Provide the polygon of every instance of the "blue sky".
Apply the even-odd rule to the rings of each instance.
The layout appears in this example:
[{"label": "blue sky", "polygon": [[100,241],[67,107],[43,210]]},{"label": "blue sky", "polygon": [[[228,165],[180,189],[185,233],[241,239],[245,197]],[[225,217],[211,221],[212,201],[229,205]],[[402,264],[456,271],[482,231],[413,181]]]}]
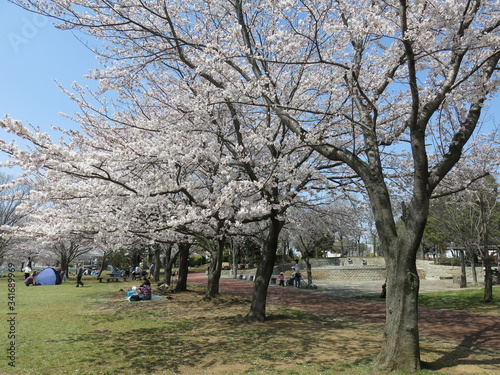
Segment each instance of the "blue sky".
[{"label": "blue sky", "polygon": [[59,115],[58,112],[73,113],[78,110],[76,105],[63,94],[55,81],[59,82],[69,90],[74,80],[84,85],[88,82],[83,77],[90,69],[97,66],[97,62],[94,56],[78,39],[71,31],[63,31],[55,29],[50,19],[28,12],[4,0],[0,4],[0,48],[1,54],[0,65],[0,114],[2,118],[7,114],[16,119],[39,126],[43,129],[49,130],[51,125],[55,125],[67,128],[74,125],[71,121]]}]

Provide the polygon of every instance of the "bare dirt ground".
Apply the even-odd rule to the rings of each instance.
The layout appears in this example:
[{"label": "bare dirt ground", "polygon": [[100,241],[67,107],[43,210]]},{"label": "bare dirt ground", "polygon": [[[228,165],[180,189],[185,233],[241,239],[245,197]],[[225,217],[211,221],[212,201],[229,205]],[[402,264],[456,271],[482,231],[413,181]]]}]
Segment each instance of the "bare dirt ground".
[{"label": "bare dirt ground", "polygon": [[[209,302],[201,301],[202,292],[173,294],[171,308],[186,319],[203,320],[200,328],[204,336],[209,337],[214,347],[227,348],[228,334],[235,345],[229,350],[233,353],[229,361],[216,350],[212,353],[205,353],[201,362],[203,366],[193,368],[192,364],[179,366],[177,374],[235,374],[255,368],[245,362],[244,358],[259,357],[259,369],[292,371],[300,364],[315,363],[325,370],[324,374],[349,373],[345,363],[356,361],[360,363],[374,358],[378,352],[382,338],[382,329],[384,322],[384,302],[371,302],[346,298],[336,298],[329,294],[273,286],[269,288],[267,314],[269,318],[265,323],[246,324],[243,318],[249,310],[253,283],[230,279],[221,279],[220,287],[221,297]],[[458,311],[425,309],[420,308],[421,357],[426,367],[435,373],[457,375],[500,374],[499,317],[471,314]],[[188,283],[205,286],[207,278],[204,274],[189,274]]]}]

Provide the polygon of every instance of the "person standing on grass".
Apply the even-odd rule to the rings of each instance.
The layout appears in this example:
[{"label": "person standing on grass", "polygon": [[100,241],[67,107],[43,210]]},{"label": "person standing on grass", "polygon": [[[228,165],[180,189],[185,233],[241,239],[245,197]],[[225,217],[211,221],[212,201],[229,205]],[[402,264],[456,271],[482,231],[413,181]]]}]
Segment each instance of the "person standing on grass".
[{"label": "person standing on grass", "polygon": [[282,271],[278,277],[279,282],[279,286],[285,286],[285,277],[283,272]]},{"label": "person standing on grass", "polygon": [[83,279],[82,278],[84,271],[83,266],[82,268],[81,264],[78,264],[77,267],[76,275],[77,277],[77,283],[76,287],[79,287],[79,285],[84,286],[84,284],[81,279]]},{"label": "person standing on grass", "polygon": [[149,277],[152,278],[154,277],[155,265],[156,264],[152,263],[149,268]]},{"label": "person standing on grass", "polygon": [[24,272],[25,279],[29,277],[32,271],[31,269],[27,264],[23,269],[22,271]]},{"label": "person standing on grass", "polygon": [[298,259],[294,262],[296,262],[293,268],[294,270],[294,284],[296,287],[300,287],[300,282],[301,278],[299,261]]}]

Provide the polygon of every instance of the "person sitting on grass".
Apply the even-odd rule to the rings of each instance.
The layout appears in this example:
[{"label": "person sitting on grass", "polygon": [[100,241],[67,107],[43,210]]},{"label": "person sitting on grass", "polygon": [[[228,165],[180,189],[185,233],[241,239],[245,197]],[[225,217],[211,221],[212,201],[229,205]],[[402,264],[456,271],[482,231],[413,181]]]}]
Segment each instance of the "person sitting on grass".
[{"label": "person sitting on grass", "polygon": [[24,281],[25,285],[27,286],[31,285],[35,285],[34,280],[35,277],[37,273],[37,271],[34,271],[33,274],[28,276]]},{"label": "person sitting on grass", "polygon": [[139,290],[140,290],[139,294],[140,294],[142,299],[145,300],[151,300],[152,298],[152,291],[150,281],[147,279],[145,279],[144,283],[141,285]]},{"label": "person sitting on grass", "polygon": [[382,291],[380,295],[380,298],[386,298],[387,286],[387,279],[382,286]]}]

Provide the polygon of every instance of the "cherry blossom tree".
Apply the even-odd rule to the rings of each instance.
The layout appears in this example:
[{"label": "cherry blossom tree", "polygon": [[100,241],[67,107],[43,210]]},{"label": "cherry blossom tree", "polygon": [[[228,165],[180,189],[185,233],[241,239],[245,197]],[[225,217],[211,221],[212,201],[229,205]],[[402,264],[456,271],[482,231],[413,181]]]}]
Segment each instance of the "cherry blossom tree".
[{"label": "cherry blossom tree", "polygon": [[[338,201],[326,204],[293,208],[290,213],[285,229],[288,233],[294,247],[300,254],[302,260],[306,263],[307,283],[309,285],[313,283],[310,259],[316,257],[316,252],[320,249],[325,251],[332,248],[336,238],[351,239],[358,240],[362,229],[359,225],[358,219],[361,215],[363,208],[358,205],[354,206],[344,200],[337,199]],[[321,247],[327,242],[328,248]]]},{"label": "cherry blossom tree", "polygon": [[[169,228],[184,234],[209,237],[214,236],[222,245],[228,225],[238,227],[241,223],[267,219],[283,214],[297,195],[314,176],[319,180],[310,151],[297,149],[296,142],[283,142],[284,126],[264,115],[265,124],[274,125],[261,136],[251,126],[263,121],[257,115],[245,116],[234,108],[228,132],[221,113],[211,119],[212,126],[204,129],[198,128],[197,118],[182,123],[183,129],[176,127],[155,127],[146,119],[138,120],[125,114],[114,115],[119,128],[107,126],[105,116],[94,115],[92,125],[84,121],[93,115],[88,111],[81,121],[87,137],[72,132],[67,134],[73,142],[56,146],[41,132],[30,132],[14,121],[6,120],[17,133],[35,145],[36,152],[27,154],[10,145],[10,153],[29,170],[42,169],[39,187],[31,196],[30,208],[35,202],[53,202],[44,211],[62,223],[65,216],[84,212],[96,220],[85,220],[79,231],[89,231],[94,227],[98,236],[104,233],[116,244],[124,247],[124,239],[130,234],[159,241],[162,232]],[[272,232],[273,244],[268,246],[269,241],[264,241],[265,276],[256,278],[255,302],[249,315],[261,321],[265,316],[265,298],[280,229]],[[218,246],[218,251],[213,253],[207,296],[211,298],[217,294],[222,258],[222,246]],[[62,201],[66,206],[68,200],[77,201],[77,209],[63,210],[62,214],[55,214],[54,201]],[[78,216],[70,226],[73,217],[68,217],[65,227],[77,230]],[[197,142],[190,139],[187,132],[206,135]],[[219,140],[215,147],[210,147],[210,134],[215,134]],[[88,110],[85,103],[81,101],[82,110]],[[141,103],[145,113],[148,105]],[[211,112],[201,116],[211,118]],[[53,230],[57,226],[52,225],[48,230]]]},{"label": "cherry blossom tree", "polygon": [[50,245],[45,245],[51,253],[53,253],[56,257],[62,272],[67,276],[70,263],[79,257],[88,253],[92,250],[92,242],[88,240],[83,240],[75,238],[74,239],[67,241],[60,240],[55,242]]},{"label": "cherry blossom tree", "polygon": [[[417,303],[419,284],[415,261],[428,214],[431,196],[461,159],[475,156],[466,146],[475,136],[482,109],[498,86],[498,76],[500,11],[497,3],[477,0],[426,0],[409,2],[404,0],[315,1],[284,0],[222,1],[96,1],[82,0],[26,1],[18,0],[19,4],[59,19],[61,29],[80,29],[105,42],[106,46],[99,52],[107,68],[91,74],[102,83],[101,95],[107,90],[116,90],[118,98],[114,105],[122,104],[130,109],[134,99],[142,103],[128,116],[145,117],[141,111],[160,113],[168,111],[175,102],[176,113],[160,117],[169,124],[168,134],[174,138],[173,124],[186,125],[182,118],[191,115],[201,130],[213,125],[212,109],[222,104],[234,129],[238,129],[240,113],[257,116],[255,136],[282,129],[284,134],[266,147],[282,142],[308,148],[335,164],[344,165],[344,173],[337,177],[362,189],[369,198],[388,272],[388,289],[384,341],[374,369],[379,372],[420,369]],[[271,209],[268,246],[274,249],[283,224],[282,209],[290,203],[280,195],[272,175],[266,203]],[[39,156],[46,162],[57,156],[60,170],[66,157],[75,160],[80,156],[51,146]],[[244,168],[251,166],[250,153],[239,143],[237,131],[234,148],[241,156],[239,161]],[[131,192],[113,170],[97,172],[102,180],[113,179],[125,192]],[[157,148],[156,137],[150,136],[150,143],[141,142],[141,149],[160,155],[164,151]],[[79,119],[97,137],[96,118],[87,113]],[[3,121],[2,125],[22,136],[26,131],[13,121]],[[108,144],[122,144],[121,129],[114,129]],[[100,116],[107,116],[108,102],[96,95],[92,99],[101,103]],[[400,216],[395,204],[404,201],[403,226],[395,226]],[[152,127],[154,120],[133,122],[136,130]],[[262,290],[268,271],[267,267],[255,285]],[[158,90],[169,93],[159,99],[148,94]],[[264,264],[271,264],[275,258],[264,251]],[[193,150],[189,157],[195,160],[203,146]],[[11,150],[17,159],[25,157],[20,151]],[[265,127],[265,117],[278,126]],[[193,101],[193,92],[206,99]],[[487,172],[478,164],[477,176]],[[93,166],[101,164],[96,151]],[[130,147],[134,145],[133,138],[127,138]]]},{"label": "cherry blossom tree", "polygon": [[[29,187],[22,182],[18,185],[9,186],[13,179],[12,177],[2,173],[0,173],[0,185],[6,186],[6,189],[2,190],[0,194],[0,226],[4,226],[9,227],[13,225],[23,225],[24,216],[16,212],[16,208],[21,202],[23,198],[29,191]],[[16,238],[10,234],[10,230],[4,230],[0,229],[0,266],[3,263],[4,259],[15,247]]]},{"label": "cherry blossom tree", "polygon": [[493,299],[492,282],[492,267],[493,259],[489,252],[489,246],[493,243],[490,239],[494,238],[495,229],[493,224],[494,218],[498,213],[498,185],[493,177],[491,176],[475,183],[468,190],[453,195],[442,206],[446,206],[437,212],[434,212],[434,216],[439,220],[444,227],[442,230],[452,238],[454,242],[465,247],[468,251],[472,267],[474,269],[473,276],[475,279],[475,259],[480,258],[483,264],[484,270],[484,302],[491,302]]},{"label": "cherry blossom tree", "polygon": [[[4,121],[9,128],[35,145],[36,153],[26,154],[10,145],[9,153],[29,170],[40,169],[53,171],[50,175],[44,173],[45,185],[51,187],[40,189],[51,201],[73,197],[93,203],[96,191],[105,195],[104,207],[109,207],[107,218],[98,225],[104,231],[115,235],[126,232],[149,238],[167,228],[188,235],[214,237],[221,245],[230,227],[261,220],[268,220],[268,238],[264,241],[262,262],[257,272],[255,291],[249,319],[265,319],[265,298],[274,263],[278,237],[283,224],[282,216],[300,192],[312,181],[323,184],[322,177],[317,172],[320,161],[311,156],[311,151],[299,145],[301,139],[290,136],[290,132],[276,116],[270,116],[268,111],[244,111],[242,106],[227,102],[222,106],[209,102],[201,95],[195,94],[201,89],[191,82],[179,82],[174,78],[176,91],[185,90],[183,101],[176,97],[164,97],[164,90],[148,93],[148,98],[136,98],[134,88],[120,84],[119,89],[121,98],[131,103],[126,111],[109,114],[85,101],[83,93],[78,100],[84,114],[78,119],[86,135],[67,132],[72,143],[56,146],[40,132],[31,133],[13,120]],[[208,286],[208,298],[217,295],[222,259],[222,245],[213,254]],[[166,104],[170,111],[157,112],[157,107]],[[135,104],[141,107],[141,114],[136,114]],[[103,215],[102,210],[97,210],[94,216]],[[106,122],[110,117],[115,124],[110,125]]]}]

